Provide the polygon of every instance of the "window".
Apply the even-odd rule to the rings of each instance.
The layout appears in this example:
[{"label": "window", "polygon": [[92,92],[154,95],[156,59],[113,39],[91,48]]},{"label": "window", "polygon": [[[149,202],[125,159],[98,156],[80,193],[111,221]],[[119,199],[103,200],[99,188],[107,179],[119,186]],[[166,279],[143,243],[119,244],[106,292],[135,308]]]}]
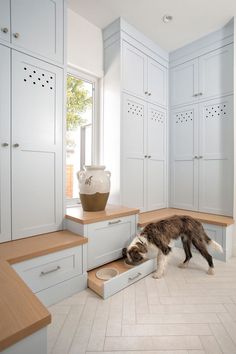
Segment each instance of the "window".
[{"label": "window", "polygon": [[66,130],[66,198],[69,200],[79,198],[79,192],[77,176],[77,172],[82,169],[84,165],[92,165],[94,157],[93,149],[94,151],[95,103],[96,80],[87,76],[73,72],[67,75],[67,107]]}]

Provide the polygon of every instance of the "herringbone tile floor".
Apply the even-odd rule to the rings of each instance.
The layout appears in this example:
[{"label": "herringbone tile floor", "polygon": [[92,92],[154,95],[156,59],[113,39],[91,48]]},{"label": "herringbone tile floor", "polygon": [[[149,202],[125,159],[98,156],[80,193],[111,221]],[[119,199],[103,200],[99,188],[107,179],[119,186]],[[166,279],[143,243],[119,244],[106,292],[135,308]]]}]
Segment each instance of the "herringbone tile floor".
[{"label": "herringbone tile floor", "polygon": [[180,269],[176,266],[183,258],[183,251],[175,248],[170,257],[169,264],[164,278],[157,280],[153,279],[150,275],[125,289],[107,300],[102,299],[88,289],[77,294],[49,308],[52,314],[52,323],[48,328],[48,353],[57,354],[82,354],[86,353],[139,354],[143,353],[152,354],[236,354],[236,258],[232,258],[227,264],[215,260],[216,276],[206,275],[207,265],[204,259],[195,253],[188,269]]}]

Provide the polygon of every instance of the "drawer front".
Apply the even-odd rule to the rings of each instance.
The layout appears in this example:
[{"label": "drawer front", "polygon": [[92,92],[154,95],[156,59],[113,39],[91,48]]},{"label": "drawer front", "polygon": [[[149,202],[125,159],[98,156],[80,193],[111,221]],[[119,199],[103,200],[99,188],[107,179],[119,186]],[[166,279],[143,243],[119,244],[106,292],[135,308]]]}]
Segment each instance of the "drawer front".
[{"label": "drawer front", "polygon": [[109,220],[88,225],[88,234],[87,236],[89,240],[88,245],[88,270],[92,269],[122,257],[122,248],[127,245],[131,237],[135,235],[136,230],[135,221],[136,220],[135,215],[126,217]]},{"label": "drawer front", "polygon": [[128,270],[127,271],[112,279],[108,281],[104,282],[104,290],[103,295],[104,299],[112,295],[144,277],[152,272],[156,269],[156,259],[152,259],[145,262],[140,265]]},{"label": "drawer front", "polygon": [[39,291],[50,287],[80,274],[82,274],[82,247],[76,247],[51,254],[45,256],[39,257],[13,265],[13,267],[25,282],[31,289],[35,294]]}]

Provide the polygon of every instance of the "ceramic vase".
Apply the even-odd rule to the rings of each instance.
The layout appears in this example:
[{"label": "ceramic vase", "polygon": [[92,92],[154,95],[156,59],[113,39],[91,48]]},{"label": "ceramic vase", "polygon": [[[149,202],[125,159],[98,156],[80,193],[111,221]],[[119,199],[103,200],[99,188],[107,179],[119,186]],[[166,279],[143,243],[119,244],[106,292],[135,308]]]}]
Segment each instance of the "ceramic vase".
[{"label": "ceramic vase", "polygon": [[80,198],[82,206],[84,211],[101,211],[105,209],[107,201],[109,196],[110,188],[110,178],[111,174],[109,171],[105,171],[105,166],[92,165],[90,166],[85,166],[83,170],[78,172],[77,175],[79,183]]}]

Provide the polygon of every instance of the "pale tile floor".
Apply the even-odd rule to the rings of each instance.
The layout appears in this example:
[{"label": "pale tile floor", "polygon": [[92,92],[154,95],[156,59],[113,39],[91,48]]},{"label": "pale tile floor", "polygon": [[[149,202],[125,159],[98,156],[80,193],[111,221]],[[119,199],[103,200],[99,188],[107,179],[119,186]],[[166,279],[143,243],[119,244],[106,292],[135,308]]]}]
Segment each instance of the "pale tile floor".
[{"label": "pale tile floor", "polygon": [[195,253],[188,269],[180,269],[176,266],[183,258],[183,250],[174,249],[170,259],[165,277],[159,280],[154,280],[150,275],[132,285],[105,301],[88,289],[77,294],[49,308],[52,314],[52,323],[48,328],[48,353],[57,354],[109,353],[116,354],[139,354],[143,353],[152,354],[236,354],[236,258],[232,258],[228,263],[215,261],[216,275],[211,277],[205,273],[207,265],[204,259]]}]

